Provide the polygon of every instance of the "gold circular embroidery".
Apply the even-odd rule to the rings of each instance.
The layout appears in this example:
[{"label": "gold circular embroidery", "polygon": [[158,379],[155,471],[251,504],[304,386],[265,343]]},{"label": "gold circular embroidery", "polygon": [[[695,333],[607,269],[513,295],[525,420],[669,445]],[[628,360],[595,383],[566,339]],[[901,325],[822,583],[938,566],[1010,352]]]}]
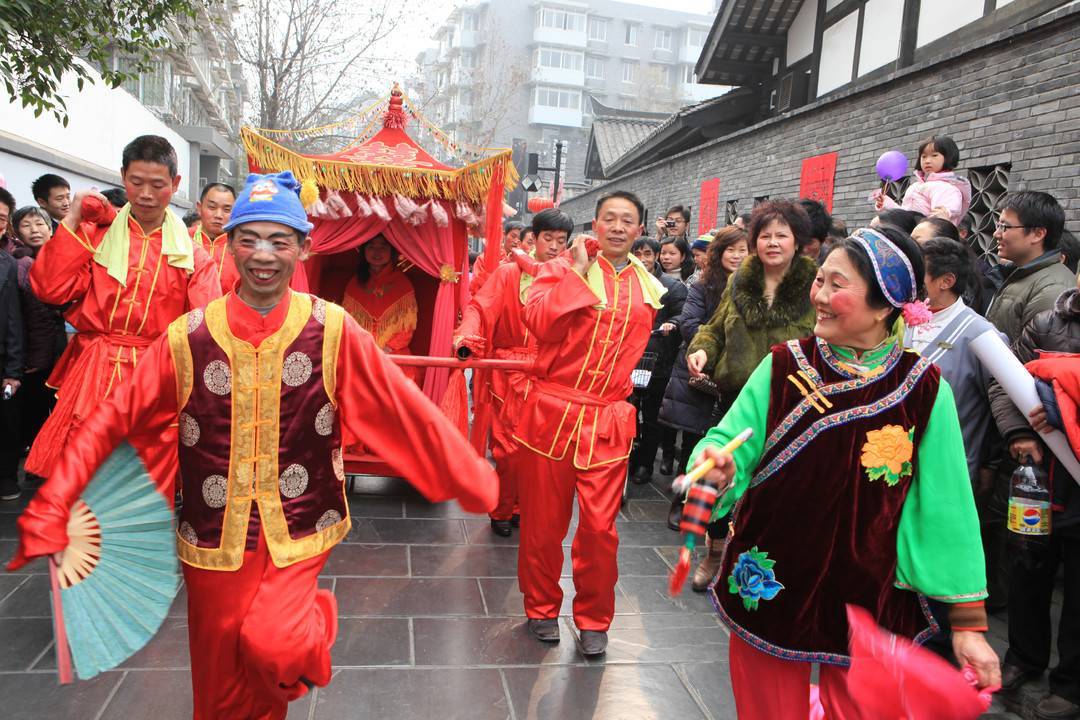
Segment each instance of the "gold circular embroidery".
[{"label": "gold circular embroidery", "polygon": [[178,534],[180,538],[189,544],[197,546],[198,540],[197,534],[191,524],[185,521],[185,522],[180,523],[178,530]]},{"label": "gold circular embroidery", "polygon": [[341,448],[339,447],[332,450],[332,465],[335,475],[339,481],[344,482],[346,477],[343,462],[343,457]]},{"label": "gold circular embroidery", "polygon": [[189,334],[193,333],[202,325],[204,318],[204,311],[200,307],[187,314],[187,329]]},{"label": "gold circular embroidery", "polygon": [[209,508],[218,509],[226,506],[227,496],[227,480],[224,476],[218,475],[212,475],[203,482],[202,489],[202,495],[205,503]]},{"label": "gold circular embroidery", "polygon": [[315,429],[318,434],[322,436],[328,436],[332,434],[334,426],[335,416],[335,412],[332,404],[327,403],[318,411],[315,421]]},{"label": "gold circular embroidery", "polygon": [[206,367],[203,374],[203,379],[206,386],[211,392],[217,395],[224,396],[230,394],[231,390],[231,372],[229,367],[223,360],[213,360]]},{"label": "gold circular embroidery", "polygon": [[335,510],[328,510],[320,517],[315,526],[317,532],[320,532],[341,522],[342,518],[341,514]]},{"label": "gold circular embroidery", "polygon": [[282,375],[282,381],[287,385],[294,387],[300,386],[308,380],[311,376],[313,367],[310,358],[300,351],[295,351],[285,358]]},{"label": "gold circular embroidery", "polygon": [[326,301],[320,298],[315,301],[312,307],[312,316],[321,324],[325,325],[326,317]]},{"label": "gold circular embroidery", "polygon": [[279,488],[281,493],[284,497],[292,499],[301,495],[308,488],[309,476],[308,472],[302,465],[296,464],[291,464],[281,475],[279,481]]},{"label": "gold circular embroidery", "polygon": [[197,444],[201,436],[201,430],[199,425],[195,418],[183,411],[179,417],[179,439],[182,445],[186,447],[192,447]]}]

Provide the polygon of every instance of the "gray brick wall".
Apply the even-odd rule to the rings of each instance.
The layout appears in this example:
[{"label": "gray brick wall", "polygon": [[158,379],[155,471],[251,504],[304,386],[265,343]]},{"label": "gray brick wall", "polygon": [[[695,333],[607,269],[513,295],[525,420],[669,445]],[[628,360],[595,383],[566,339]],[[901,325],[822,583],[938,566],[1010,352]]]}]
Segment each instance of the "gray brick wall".
[{"label": "gray brick wall", "polygon": [[650,219],[673,203],[691,204],[696,211],[691,230],[696,231],[701,181],[720,177],[719,216],[722,220],[725,201],[738,199],[741,212],[749,209],[757,196],[792,197],[798,193],[802,159],[822,153],[838,151],[833,212],[851,227],[867,223],[874,211],[866,196],[880,184],[874,169],[876,158],[887,149],[900,149],[913,160],[919,141],[932,134],[948,134],[956,140],[961,150],[960,174],[967,168],[1011,163],[1009,190],[1042,190],[1053,194],[1065,206],[1068,230],[1080,234],[1080,8],[1071,8],[956,50],[941,62],[901,70],[868,87],[851,89],[780,118],[775,118],[600,185],[561,204],[579,225],[592,219],[594,202],[603,192],[618,188],[637,192],[648,207]]}]

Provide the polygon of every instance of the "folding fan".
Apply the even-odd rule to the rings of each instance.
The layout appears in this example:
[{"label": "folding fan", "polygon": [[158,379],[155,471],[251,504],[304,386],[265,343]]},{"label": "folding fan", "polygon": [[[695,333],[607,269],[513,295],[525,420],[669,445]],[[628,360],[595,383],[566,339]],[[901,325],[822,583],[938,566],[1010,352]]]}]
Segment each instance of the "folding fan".
[{"label": "folding fan", "polygon": [[166,499],[159,493],[140,458],[128,443],[120,445],[99,469],[72,510],[68,526],[69,544],[59,565],[50,560],[54,625],[60,683],[72,682],[72,662],[78,679],[87,679],[117,666],[148,643],[164,620],[178,588],[178,564],[175,548],[173,513]]}]

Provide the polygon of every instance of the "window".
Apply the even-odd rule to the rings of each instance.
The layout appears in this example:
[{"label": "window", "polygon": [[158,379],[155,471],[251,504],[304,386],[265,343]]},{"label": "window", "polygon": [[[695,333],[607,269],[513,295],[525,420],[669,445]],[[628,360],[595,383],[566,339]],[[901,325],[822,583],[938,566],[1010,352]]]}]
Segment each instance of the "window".
[{"label": "window", "polygon": [[622,82],[629,83],[635,83],[637,79],[637,69],[638,65],[636,63],[628,61],[623,61],[622,66]]},{"label": "window", "polygon": [[674,84],[674,68],[671,66],[665,65],[657,66],[657,74],[661,85],[665,87],[669,87]]},{"label": "window", "polygon": [[149,62],[147,70],[140,72],[138,68],[138,62],[133,58],[122,56],[117,59],[117,70],[134,75],[123,83],[121,86],[146,106],[163,107],[165,104],[165,86],[166,82],[164,62],[160,61]]},{"label": "window", "polygon": [[637,42],[638,29],[637,25],[631,24],[627,24],[625,27],[624,44],[631,46],[636,46],[638,41]]},{"label": "window", "polygon": [[585,77],[593,79],[604,79],[605,75],[605,59],[597,57],[585,57]]},{"label": "window", "polygon": [[727,200],[725,204],[725,223],[729,225],[733,224],[737,219],[739,215],[739,208],[738,201],[734,199],[730,200]]},{"label": "window", "polygon": [[695,69],[692,65],[685,66],[684,81],[687,84],[696,84],[696,80]]},{"label": "window", "polygon": [[539,86],[536,91],[536,105],[540,106],[576,110],[580,109],[581,96],[579,91],[575,91]]},{"label": "window", "polygon": [[541,27],[563,30],[578,32],[584,31],[585,27],[585,17],[583,14],[545,8],[538,11],[540,23]]},{"label": "window", "polygon": [[689,28],[687,32],[687,45],[690,47],[704,47],[705,42],[707,35],[707,31],[696,28]]},{"label": "window", "polygon": [[478,19],[477,14],[469,13],[463,15],[462,24],[463,29],[467,31],[478,30]]},{"label": "window", "polygon": [[581,53],[569,52],[553,49],[542,49],[537,51],[537,62],[540,67],[581,71],[583,63],[583,56]]},{"label": "window", "polygon": [[998,219],[997,206],[1002,196],[1008,191],[1011,168],[1010,164],[1004,163],[999,165],[976,167],[968,170],[968,177],[972,188],[970,208],[967,217],[970,223],[971,229],[967,241],[978,256],[994,263],[998,262],[997,255],[997,243],[994,237],[994,224]]},{"label": "window", "polygon": [[660,50],[665,50],[670,51],[672,48],[672,32],[668,29],[662,29],[658,28],[655,32],[654,37],[654,48]]},{"label": "window", "polygon": [[607,31],[608,23],[607,19],[590,17],[587,24],[588,39],[591,40],[606,42],[607,38]]}]

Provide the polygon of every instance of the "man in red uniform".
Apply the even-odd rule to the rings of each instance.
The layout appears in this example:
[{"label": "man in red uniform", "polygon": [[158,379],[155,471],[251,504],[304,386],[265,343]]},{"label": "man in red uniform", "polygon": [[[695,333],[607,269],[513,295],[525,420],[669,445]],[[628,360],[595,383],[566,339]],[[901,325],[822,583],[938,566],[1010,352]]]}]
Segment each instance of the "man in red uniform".
[{"label": "man in red uniform", "polygon": [[[539,264],[555,259],[564,249],[574,223],[569,216],[556,209],[546,209],[535,215],[530,231],[535,239],[533,259],[520,254],[524,268],[516,262],[502,263],[472,298],[455,333],[455,348],[464,345],[477,355],[502,359],[532,359],[535,355],[535,341],[523,324],[524,301]],[[524,384],[521,373],[491,372],[485,388],[494,407],[491,435],[491,446],[500,484],[499,504],[490,514],[492,531],[499,536],[509,537],[518,503],[518,479],[513,464],[518,445],[512,438],[513,418],[503,417],[502,410],[507,394]]]},{"label": "man in red uniform", "polygon": [[[317,578],[333,547],[349,533],[350,521],[341,451],[342,437],[362,437],[380,450],[381,456],[432,501],[457,496],[465,509],[479,513],[495,506],[496,475],[443,416],[340,307],[289,289],[290,276],[309,251],[311,228],[297,194],[299,184],[290,173],[250,176],[226,228],[241,280],[237,291],[177,319],[145,353],[131,380],[118,388],[77,433],[55,471],[20,518],[21,550],[9,568],[66,548],[68,512],[96,469],[125,436],[142,458],[168,425],[180,425],[170,450],[179,460],[186,495],[179,519],[177,544],[187,590],[192,683],[195,719],[286,718],[288,702],[331,680],[330,649],[336,636],[336,602],[331,592],[317,588]],[[170,478],[153,476],[171,499]]]},{"label": "man in red uniform", "polygon": [[[512,250],[518,245],[525,225],[518,221],[506,221],[503,226],[504,233],[502,241],[502,253],[500,263],[508,259]],[[485,256],[482,252],[473,265],[472,276],[469,288],[471,294],[476,294],[491,275],[496,268],[486,269],[484,261]]]},{"label": "man in red uniform", "polygon": [[230,254],[226,251],[228,239],[223,230],[225,224],[229,219],[236,200],[235,188],[227,184],[217,182],[208,184],[202,189],[200,199],[195,205],[200,220],[190,231],[193,240],[202,247],[211,257],[220,277],[222,294],[226,293],[234,289],[238,276],[235,264]]},{"label": "man in red uniform", "polygon": [[599,238],[600,256],[588,256],[585,235],[575,238],[569,257],[545,263],[529,291],[523,321],[538,342],[534,376],[504,412],[515,421],[514,439],[522,446],[519,462],[521,525],[518,571],[530,633],[542,641],[555,642],[559,639],[558,616],[562,600],[559,578],[563,560],[562,543],[571,520],[575,491],[578,499],[579,523],[571,549],[576,594],[572,608],[584,656],[596,656],[606,651],[607,633],[614,611],[614,590],[618,575],[616,552],[618,543],[615,520],[619,508],[636,421],[635,408],[625,400],[632,392],[631,373],[645,349],[664,288],[629,251],[642,232],[643,205],[634,194],[620,191],[600,198],[593,225]]},{"label": "man in red uniform", "polygon": [[96,225],[82,216],[84,198],[104,217],[108,199],[96,192],[79,192],[51,240],[42,247],[30,271],[31,288],[42,302],[57,305],[72,304],[64,316],[78,331],[53,370],[47,384],[58,389],[56,407],[40,431],[25,464],[28,472],[48,477],[71,432],[106,397],[130,376],[147,347],[182,313],[204,305],[221,294],[218,276],[206,251],[194,245],[181,220],[168,207],[180,182],[175,151],[166,139],[150,135],[138,137],[123,149],[121,175],[130,204],[120,209],[111,224]]}]

